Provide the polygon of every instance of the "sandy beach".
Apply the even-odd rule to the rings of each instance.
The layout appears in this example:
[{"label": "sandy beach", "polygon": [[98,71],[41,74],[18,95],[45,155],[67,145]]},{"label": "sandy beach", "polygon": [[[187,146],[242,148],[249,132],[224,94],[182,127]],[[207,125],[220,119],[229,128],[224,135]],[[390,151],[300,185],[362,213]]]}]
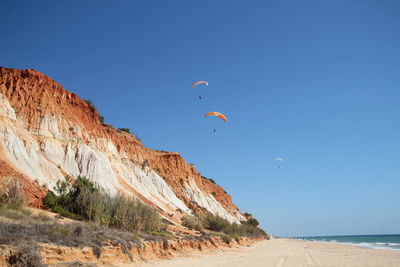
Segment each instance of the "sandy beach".
[{"label": "sandy beach", "polygon": [[323,243],[308,241],[300,241],[285,239],[278,239],[276,240],[258,242],[249,247],[236,248],[219,251],[214,251],[203,254],[193,254],[182,257],[140,264],[134,266],[169,266],[173,267],[182,266],[205,266],[209,267],[216,266],[227,266],[231,267],[238,266],[249,266],[254,267],[258,266],[289,267],[312,266],[345,266],[364,267],[391,266],[396,267],[400,266],[400,250],[387,250],[363,248],[351,245],[327,243]]}]

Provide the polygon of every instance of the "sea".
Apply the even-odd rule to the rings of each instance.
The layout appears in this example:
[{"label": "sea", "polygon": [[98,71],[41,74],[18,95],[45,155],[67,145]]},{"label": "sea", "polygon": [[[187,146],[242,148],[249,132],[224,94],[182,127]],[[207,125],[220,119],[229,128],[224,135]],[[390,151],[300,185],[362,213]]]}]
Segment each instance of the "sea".
[{"label": "sea", "polygon": [[357,235],[335,236],[322,236],[300,237],[296,239],[301,239],[314,241],[335,243],[350,244],[356,245],[362,247],[372,248],[377,249],[383,249],[400,250],[400,234],[389,234],[385,235]]}]

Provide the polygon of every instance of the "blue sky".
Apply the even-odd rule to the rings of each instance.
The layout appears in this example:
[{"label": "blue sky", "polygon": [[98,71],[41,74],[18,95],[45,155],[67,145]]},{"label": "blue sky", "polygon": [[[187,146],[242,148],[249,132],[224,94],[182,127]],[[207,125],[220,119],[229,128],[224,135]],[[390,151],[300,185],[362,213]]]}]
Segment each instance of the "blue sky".
[{"label": "blue sky", "polygon": [[[395,1],[230,1],[2,1],[0,65],[15,68],[33,68],[48,75],[82,98],[91,98],[107,123],[120,127],[127,127],[137,134],[147,147],[179,152],[205,176],[212,178],[228,192],[241,210],[252,213],[269,233],[292,236],[311,235],[367,234],[400,233],[400,15],[400,3]],[[209,111],[218,111],[228,116],[228,122],[202,116]],[[192,82],[206,79],[210,86],[191,89]],[[277,156],[285,160],[278,169]]]}]

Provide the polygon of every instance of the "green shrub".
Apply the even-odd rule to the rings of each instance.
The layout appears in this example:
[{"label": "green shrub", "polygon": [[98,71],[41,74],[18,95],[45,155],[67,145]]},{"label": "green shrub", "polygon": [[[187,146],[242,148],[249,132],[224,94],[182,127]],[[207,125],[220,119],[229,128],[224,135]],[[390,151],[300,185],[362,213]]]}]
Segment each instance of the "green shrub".
[{"label": "green shrub", "polygon": [[247,219],[249,220],[245,221],[246,224],[256,227],[260,224],[259,223],[255,218],[250,218],[252,219]]},{"label": "green shrub", "polygon": [[217,235],[220,236],[225,243],[229,245],[232,239],[231,236],[230,236],[226,234],[221,233]]},{"label": "green shrub", "polygon": [[93,101],[91,99],[85,99],[82,101],[86,102],[90,107],[93,103]]},{"label": "green shrub", "polygon": [[72,186],[68,178],[64,181],[58,181],[55,189],[59,194],[58,196],[49,191],[46,196],[43,203],[45,207],[63,216],[79,220],[93,221],[101,225],[121,229],[125,229],[132,232],[143,231],[163,231],[165,226],[156,210],[153,208],[133,198],[128,198],[119,193],[116,197],[112,197],[105,193],[99,190],[87,178],[78,177]]},{"label": "green shrub", "polygon": [[[93,113],[94,111],[95,113],[96,107],[94,105],[92,100],[88,99],[84,99],[84,102],[86,102]],[[98,114],[98,120],[102,123],[104,123],[104,117],[102,115]]]},{"label": "green shrub", "polygon": [[205,224],[208,229],[219,232],[228,232],[228,228],[230,227],[230,222],[217,215],[214,215],[210,213],[205,217]]},{"label": "green shrub", "polygon": [[58,180],[56,183],[56,187],[55,185],[54,189],[59,195],[66,195],[69,191],[70,190],[72,185],[71,184],[72,179],[68,176],[65,176],[65,181]]},{"label": "green shrub", "polygon": [[77,220],[83,220],[83,217],[81,215],[77,214],[75,214],[58,205],[52,209],[52,211],[61,215],[62,216]]},{"label": "green shrub", "polygon": [[230,236],[234,239],[236,239],[234,240],[238,243],[240,243],[240,235],[236,233],[235,233]]},{"label": "green shrub", "polygon": [[118,128],[118,130],[128,133],[130,133],[130,129],[128,128]]},{"label": "green shrub", "polygon": [[85,101],[87,103],[89,107],[92,111],[95,110],[95,107],[92,100],[90,99],[84,99],[84,103]]},{"label": "green shrub", "polygon": [[200,217],[189,215],[185,215],[182,219],[182,225],[190,229],[193,229],[199,231],[203,230],[204,227],[203,222]]},{"label": "green shrub", "polygon": [[98,116],[98,120],[102,123],[104,123],[105,119],[103,118],[105,117],[99,114]]},{"label": "green shrub", "polygon": [[245,211],[244,215],[247,219],[248,218],[252,216],[250,213],[246,212]]},{"label": "green shrub", "polygon": [[175,237],[170,233],[165,231],[157,230],[150,230],[145,233],[147,233],[151,235],[156,236],[163,237],[168,239],[172,239]]},{"label": "green shrub", "polygon": [[1,181],[0,188],[0,208],[12,208],[16,209],[20,208],[25,204],[25,200],[26,198],[24,193],[23,192],[23,186],[16,178],[10,177],[3,177]]},{"label": "green shrub", "polygon": [[44,207],[51,210],[56,206],[58,205],[58,199],[56,195],[51,191],[48,191],[46,194],[45,198],[43,199],[43,203]]},{"label": "green shrub", "polygon": [[211,183],[216,184],[214,180],[210,178],[204,177],[206,176],[201,176],[202,178],[210,181]]},{"label": "green shrub", "polygon": [[127,198],[122,195],[117,195],[112,201],[110,207],[110,211],[112,215],[110,226],[118,228],[123,228],[130,231],[135,231],[140,230],[147,232],[153,230],[163,230],[165,227],[159,215],[155,209],[143,203],[138,200],[131,198]]},{"label": "green shrub", "polygon": [[212,215],[214,214],[209,213],[205,218],[204,226],[210,230],[224,233],[231,236],[235,237],[235,234],[242,236],[266,236],[266,233],[260,228],[258,226],[255,222],[259,222],[256,220],[244,221],[239,224],[235,223],[231,223],[227,220],[217,215]]}]

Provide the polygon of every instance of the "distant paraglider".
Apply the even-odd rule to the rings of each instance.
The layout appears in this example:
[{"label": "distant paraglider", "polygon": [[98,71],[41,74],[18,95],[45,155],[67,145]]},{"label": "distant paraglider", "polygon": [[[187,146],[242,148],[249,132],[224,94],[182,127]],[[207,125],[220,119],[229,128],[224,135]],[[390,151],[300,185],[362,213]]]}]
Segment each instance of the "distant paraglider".
[{"label": "distant paraglider", "polygon": [[202,84],[206,84],[204,85],[208,86],[208,82],[204,81],[199,81],[195,82],[192,86],[193,90],[197,85]]},{"label": "distant paraglider", "polygon": [[[205,117],[212,115],[220,118],[226,122],[227,122],[227,121],[226,117],[222,114],[218,112],[207,112],[209,113],[205,114]],[[214,134],[216,131],[216,129],[213,129]]]},{"label": "distant paraglider", "polygon": [[275,158],[274,161],[279,162],[278,168],[280,168],[280,162],[281,164],[284,160],[281,158]]},{"label": "distant paraglider", "polygon": [[216,116],[220,118],[226,122],[227,122],[227,118],[222,114],[218,112],[207,112],[209,113],[205,114],[205,118],[206,117],[211,115]]},{"label": "distant paraglider", "polygon": [[[193,90],[197,85],[202,84],[206,84],[204,85],[208,86],[208,82],[204,81],[199,81],[195,82],[192,86]],[[198,97],[201,101],[202,97],[201,96]]]}]

